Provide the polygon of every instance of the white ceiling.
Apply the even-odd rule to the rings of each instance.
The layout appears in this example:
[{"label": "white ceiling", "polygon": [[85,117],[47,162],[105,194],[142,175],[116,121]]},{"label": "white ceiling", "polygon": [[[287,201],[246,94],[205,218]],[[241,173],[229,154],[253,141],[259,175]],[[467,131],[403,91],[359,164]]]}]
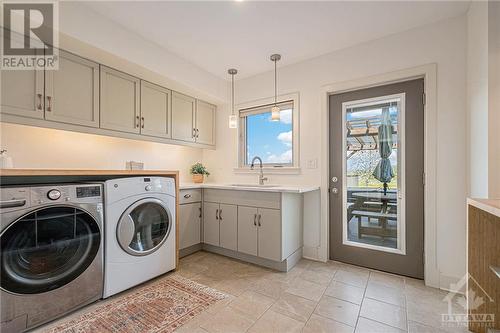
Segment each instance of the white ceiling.
[{"label": "white ceiling", "polygon": [[283,57],[278,65],[282,66],[298,62],[371,40],[462,14],[468,10],[469,1],[449,1],[427,2],[422,1],[400,2],[270,2],[231,1],[220,2],[104,1],[106,2],[88,2],[84,5],[132,31],[208,71],[228,80],[227,68],[234,67],[239,70],[238,78],[246,77],[273,69],[273,65],[269,58],[271,53],[281,53]]}]

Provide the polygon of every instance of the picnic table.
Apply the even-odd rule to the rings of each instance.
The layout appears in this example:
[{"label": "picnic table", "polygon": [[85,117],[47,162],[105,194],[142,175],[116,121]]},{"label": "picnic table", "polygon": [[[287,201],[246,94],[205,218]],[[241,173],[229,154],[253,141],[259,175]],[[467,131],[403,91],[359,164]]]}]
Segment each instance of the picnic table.
[{"label": "picnic table", "polygon": [[[361,238],[363,234],[375,235],[385,237],[396,237],[397,233],[397,230],[388,226],[388,220],[397,220],[397,213],[393,213],[389,204],[392,202],[397,201],[397,197],[396,193],[368,192],[355,192],[350,195],[357,200],[350,206],[350,212],[349,216],[355,216],[358,220],[358,237]],[[377,219],[378,223],[374,225],[369,223],[365,227],[362,223],[362,217],[367,217],[369,222],[371,218]],[[366,203],[380,203],[380,209],[370,210],[366,208]]]}]

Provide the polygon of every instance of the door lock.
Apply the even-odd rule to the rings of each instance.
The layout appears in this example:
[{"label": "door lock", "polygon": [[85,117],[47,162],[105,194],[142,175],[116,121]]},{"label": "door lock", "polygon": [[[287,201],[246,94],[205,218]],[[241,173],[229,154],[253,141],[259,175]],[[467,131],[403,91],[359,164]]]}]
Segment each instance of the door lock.
[{"label": "door lock", "polygon": [[338,178],[336,177],[332,177],[331,181],[334,183],[338,182]]}]

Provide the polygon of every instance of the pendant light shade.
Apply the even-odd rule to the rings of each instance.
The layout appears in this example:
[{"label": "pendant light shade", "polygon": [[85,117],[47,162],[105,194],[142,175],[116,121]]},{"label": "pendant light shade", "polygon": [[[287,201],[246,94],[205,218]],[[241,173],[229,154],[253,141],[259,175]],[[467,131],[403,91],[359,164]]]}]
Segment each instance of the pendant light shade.
[{"label": "pendant light shade", "polygon": [[232,87],[231,94],[231,105],[232,109],[231,110],[231,114],[229,117],[229,128],[236,129],[238,126],[238,121],[237,117],[234,112],[234,75],[238,74],[236,69],[229,69],[228,72],[231,76],[231,89]]},{"label": "pendant light shade", "polygon": [[274,54],[270,56],[270,60],[274,62],[274,105],[271,110],[271,120],[274,121],[280,121],[280,109],[277,104],[277,61],[281,60],[281,55],[279,54]]}]

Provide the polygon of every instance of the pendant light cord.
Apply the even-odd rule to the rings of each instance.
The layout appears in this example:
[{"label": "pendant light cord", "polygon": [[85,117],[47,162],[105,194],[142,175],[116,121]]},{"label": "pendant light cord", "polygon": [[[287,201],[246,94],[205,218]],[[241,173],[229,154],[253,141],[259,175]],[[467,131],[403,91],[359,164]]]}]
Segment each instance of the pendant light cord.
[{"label": "pendant light cord", "polygon": [[275,99],[274,97],[275,101],[275,106],[277,106],[277,60],[274,60],[274,64],[275,70],[274,68],[275,76]]},{"label": "pendant light cord", "polygon": [[232,114],[234,117],[234,74],[232,74]]}]

